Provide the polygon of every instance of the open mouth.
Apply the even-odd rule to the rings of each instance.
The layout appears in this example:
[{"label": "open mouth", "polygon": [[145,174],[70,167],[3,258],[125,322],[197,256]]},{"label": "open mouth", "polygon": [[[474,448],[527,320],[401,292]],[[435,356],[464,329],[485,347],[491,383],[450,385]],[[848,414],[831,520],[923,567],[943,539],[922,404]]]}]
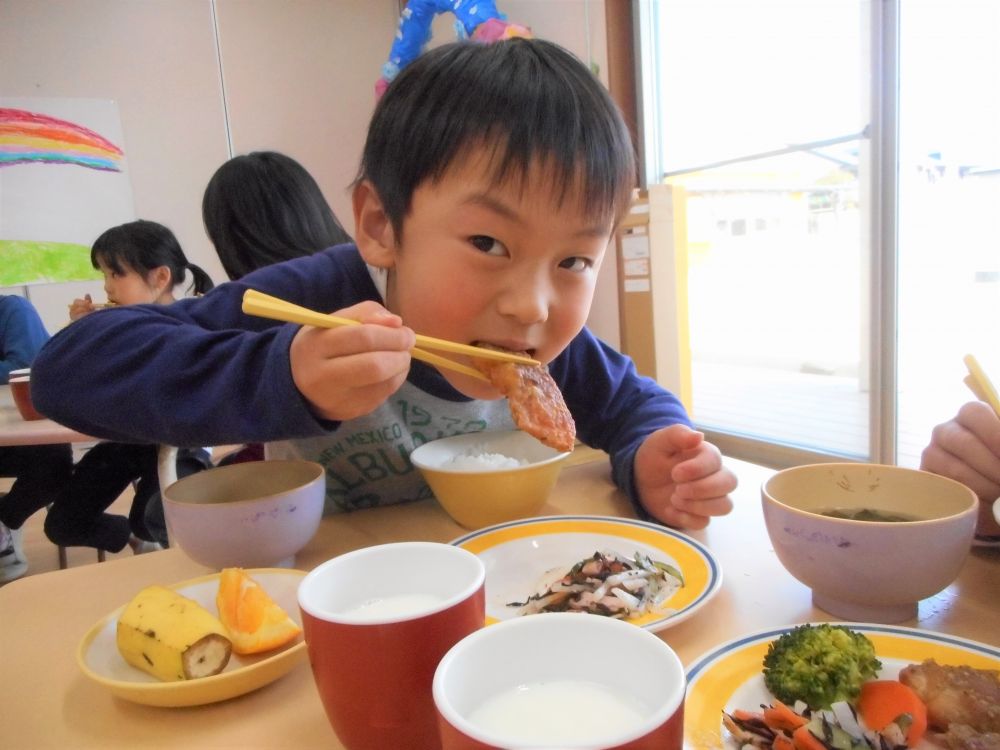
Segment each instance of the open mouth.
[{"label": "open mouth", "polygon": [[536,349],[532,348],[499,344],[481,340],[471,342],[473,346],[502,351],[523,355],[534,359],[535,355]]}]

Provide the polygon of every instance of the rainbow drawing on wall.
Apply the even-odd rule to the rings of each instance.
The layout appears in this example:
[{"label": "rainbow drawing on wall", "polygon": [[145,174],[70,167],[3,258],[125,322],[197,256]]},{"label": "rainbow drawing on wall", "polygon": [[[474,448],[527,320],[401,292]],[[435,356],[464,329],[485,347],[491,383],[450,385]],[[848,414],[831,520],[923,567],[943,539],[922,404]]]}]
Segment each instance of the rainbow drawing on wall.
[{"label": "rainbow drawing on wall", "polygon": [[92,130],[65,120],[20,109],[0,108],[0,168],[26,163],[67,164],[76,165],[96,170],[120,172],[124,153],[119,147]]}]

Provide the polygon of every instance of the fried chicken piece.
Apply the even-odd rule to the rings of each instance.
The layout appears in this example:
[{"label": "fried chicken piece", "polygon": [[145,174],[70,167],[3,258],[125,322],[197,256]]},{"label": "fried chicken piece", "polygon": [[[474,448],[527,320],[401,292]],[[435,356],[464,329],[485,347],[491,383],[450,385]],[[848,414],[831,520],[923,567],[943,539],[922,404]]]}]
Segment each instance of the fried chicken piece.
[{"label": "fried chicken piece", "polygon": [[1000,733],[990,732],[980,733],[966,725],[953,722],[946,733],[934,735],[932,739],[934,744],[946,750],[1000,750]]},{"label": "fried chicken piece", "polygon": [[531,366],[486,359],[472,358],[472,364],[490,379],[491,383],[507,397],[514,422],[518,428],[532,435],[544,444],[561,451],[571,451],[575,443],[575,423],[558,388],[545,366]]},{"label": "fried chicken piece", "polygon": [[931,658],[922,663],[907,666],[900,672],[899,681],[914,690],[927,707],[929,724],[931,728],[946,732],[954,725],[965,725],[977,733],[1000,733],[1000,671],[973,668],[968,666],[947,666],[938,664]]}]

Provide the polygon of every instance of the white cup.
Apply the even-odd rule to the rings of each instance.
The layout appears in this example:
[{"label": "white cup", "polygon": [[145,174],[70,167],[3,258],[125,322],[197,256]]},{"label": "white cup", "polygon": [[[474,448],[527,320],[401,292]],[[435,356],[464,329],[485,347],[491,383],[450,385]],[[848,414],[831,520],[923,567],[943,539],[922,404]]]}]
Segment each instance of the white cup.
[{"label": "white cup", "polygon": [[435,673],[433,692],[444,750],[498,750],[502,748],[559,748],[563,750],[594,750],[601,748],[681,750],[683,735],[684,670],[679,658],[663,640],[639,627],[619,620],[579,613],[544,613],[503,621],[473,633],[454,646],[442,659]]}]

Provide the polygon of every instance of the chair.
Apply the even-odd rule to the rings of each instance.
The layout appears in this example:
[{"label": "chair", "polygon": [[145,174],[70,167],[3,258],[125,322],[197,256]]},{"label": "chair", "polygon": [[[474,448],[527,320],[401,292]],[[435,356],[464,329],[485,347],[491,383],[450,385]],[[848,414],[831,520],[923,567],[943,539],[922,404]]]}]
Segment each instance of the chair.
[{"label": "chair", "polygon": [[[59,569],[66,569],[68,566],[67,547],[59,545],[58,548]],[[105,550],[101,549],[97,549],[97,556],[98,562],[104,562],[106,558]]]}]

